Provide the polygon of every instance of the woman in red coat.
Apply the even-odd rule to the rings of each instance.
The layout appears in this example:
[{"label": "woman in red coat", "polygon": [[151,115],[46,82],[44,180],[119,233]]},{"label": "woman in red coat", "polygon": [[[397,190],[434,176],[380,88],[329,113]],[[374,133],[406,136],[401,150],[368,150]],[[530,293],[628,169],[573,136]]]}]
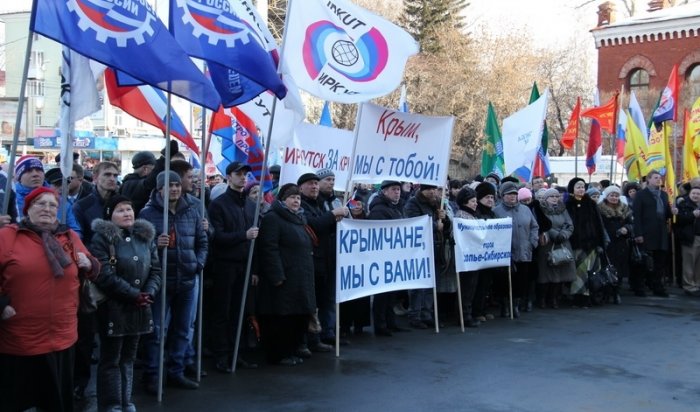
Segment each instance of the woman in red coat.
[{"label": "woman in red coat", "polygon": [[57,215],[59,202],[58,195],[51,188],[39,187],[26,196],[23,212],[25,216],[18,225],[5,226],[0,231],[0,385],[3,393],[0,399],[0,411],[22,411],[32,407],[55,411],[73,411],[73,346],[77,339],[77,318],[79,299],[79,275],[94,278],[99,272],[99,264],[89,253],[76,233],[58,222]]}]

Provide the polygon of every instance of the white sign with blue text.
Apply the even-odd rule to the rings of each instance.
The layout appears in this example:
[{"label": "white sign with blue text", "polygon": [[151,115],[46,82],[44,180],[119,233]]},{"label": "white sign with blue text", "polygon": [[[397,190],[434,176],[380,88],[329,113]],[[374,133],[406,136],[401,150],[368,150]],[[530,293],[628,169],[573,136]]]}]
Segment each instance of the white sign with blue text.
[{"label": "white sign with blue text", "polygon": [[455,263],[457,272],[470,271],[487,268],[509,266],[511,262],[512,218],[481,220],[455,218],[453,224],[453,231],[455,242]]},{"label": "white sign with blue text", "polygon": [[375,294],[397,290],[431,288],[435,287],[435,267],[433,249],[432,223],[429,216],[425,215],[416,218],[393,220],[359,220],[345,219],[338,223],[336,244],[337,256],[337,276],[336,296],[337,302],[343,302]]},{"label": "white sign with blue text", "polygon": [[378,183],[384,180],[393,180],[441,186],[446,183],[452,132],[454,117],[435,117],[402,112],[363,102],[360,108],[361,112],[356,134],[357,138],[352,169],[352,180],[357,182]]}]

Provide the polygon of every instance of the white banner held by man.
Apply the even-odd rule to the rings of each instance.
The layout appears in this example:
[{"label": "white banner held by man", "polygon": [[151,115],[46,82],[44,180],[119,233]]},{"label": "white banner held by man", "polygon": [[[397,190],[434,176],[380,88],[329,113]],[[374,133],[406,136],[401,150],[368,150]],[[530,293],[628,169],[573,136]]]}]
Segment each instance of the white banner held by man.
[{"label": "white banner held by man", "polygon": [[353,181],[369,183],[378,183],[386,179],[442,186],[446,183],[452,132],[454,117],[438,117],[413,114],[365,103],[361,105],[360,122],[357,126],[357,138],[352,176]]},{"label": "white banner held by man", "polygon": [[455,263],[457,272],[470,271],[487,268],[509,266],[511,262],[512,218],[481,220],[455,218],[453,224],[453,231],[455,242]]},{"label": "white banner held by man", "polygon": [[375,294],[397,290],[434,288],[436,275],[433,251],[432,223],[429,216],[425,215],[416,218],[393,220],[361,220],[343,219],[337,226],[336,248],[337,252],[336,289],[336,298],[338,303]]},{"label": "white banner held by man", "polygon": [[295,129],[293,139],[288,142],[283,152],[279,186],[289,183],[296,183],[298,177],[305,173],[311,172],[313,173],[322,168],[331,169],[335,175],[335,190],[344,191],[349,172],[349,165],[353,142],[353,133],[350,131],[305,123],[301,123]]}]

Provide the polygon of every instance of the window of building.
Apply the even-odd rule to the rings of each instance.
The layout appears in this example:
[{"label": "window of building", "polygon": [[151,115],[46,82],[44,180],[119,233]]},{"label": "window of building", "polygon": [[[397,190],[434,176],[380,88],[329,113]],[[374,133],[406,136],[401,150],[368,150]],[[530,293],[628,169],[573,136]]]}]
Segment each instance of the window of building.
[{"label": "window of building", "polygon": [[43,124],[42,121],[42,112],[41,110],[37,110],[36,109],[35,114],[34,122],[36,126],[40,126]]},{"label": "window of building", "polygon": [[690,96],[700,96],[700,64],[696,64],[690,68],[687,73],[687,85],[690,89]]},{"label": "window of building", "polygon": [[30,96],[45,96],[45,85],[43,80],[27,80],[27,94]]},{"label": "window of building", "polygon": [[643,69],[636,69],[631,72],[629,79],[629,90],[634,91],[636,95],[644,94],[645,95],[649,88],[649,75],[647,71]]},{"label": "window of building", "polygon": [[122,126],[123,124],[123,118],[122,114],[123,114],[122,110],[119,109],[115,109],[114,112],[114,125],[117,126]]}]

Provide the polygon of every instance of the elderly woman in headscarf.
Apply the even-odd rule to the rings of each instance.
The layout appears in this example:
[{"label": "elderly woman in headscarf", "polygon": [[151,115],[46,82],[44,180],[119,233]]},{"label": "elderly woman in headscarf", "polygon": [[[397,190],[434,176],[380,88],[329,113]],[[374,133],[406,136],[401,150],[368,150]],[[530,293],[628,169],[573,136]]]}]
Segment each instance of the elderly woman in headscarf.
[{"label": "elderly woman in headscarf", "polygon": [[100,263],[92,257],[75,232],[58,221],[59,198],[54,190],[41,186],[28,193],[24,199],[22,219],[19,224],[7,225],[0,229],[0,384],[3,393],[0,397],[0,411],[19,411],[34,407],[54,411],[73,411],[73,381],[74,345],[77,339],[77,318],[79,303],[80,278],[94,279],[100,271]]},{"label": "elderly woman in headscarf", "polygon": [[574,262],[567,262],[554,266],[548,262],[548,256],[553,249],[564,247],[571,251],[571,245],[569,240],[573,232],[573,223],[561,198],[561,193],[556,189],[552,188],[546,190],[541,196],[541,204],[544,215],[551,223],[550,229],[543,233],[543,237],[537,250],[537,259],[539,270],[537,282],[538,289],[538,304],[539,308],[545,308],[547,304],[552,308],[558,308],[558,301],[563,286],[576,279]]},{"label": "elderly woman in headscarf", "polygon": [[587,307],[591,305],[590,298],[590,292],[588,288],[588,271],[600,269],[600,256],[609,242],[609,238],[605,230],[596,204],[586,192],[586,185],[583,179],[577,177],[571,179],[567,187],[570,196],[566,203],[566,208],[573,222],[574,230],[570,241],[573,248],[576,266],[576,279],[571,283],[570,293],[574,298],[574,306]]},{"label": "elderly woman in headscarf", "polygon": [[607,247],[607,255],[612,263],[618,271],[618,284],[613,286],[613,301],[616,305],[620,303],[619,286],[623,277],[629,277],[630,254],[629,241],[632,237],[633,221],[632,211],[623,200],[622,191],[616,186],[609,186],[603,192],[598,204],[598,208],[606,231],[610,241]]}]

